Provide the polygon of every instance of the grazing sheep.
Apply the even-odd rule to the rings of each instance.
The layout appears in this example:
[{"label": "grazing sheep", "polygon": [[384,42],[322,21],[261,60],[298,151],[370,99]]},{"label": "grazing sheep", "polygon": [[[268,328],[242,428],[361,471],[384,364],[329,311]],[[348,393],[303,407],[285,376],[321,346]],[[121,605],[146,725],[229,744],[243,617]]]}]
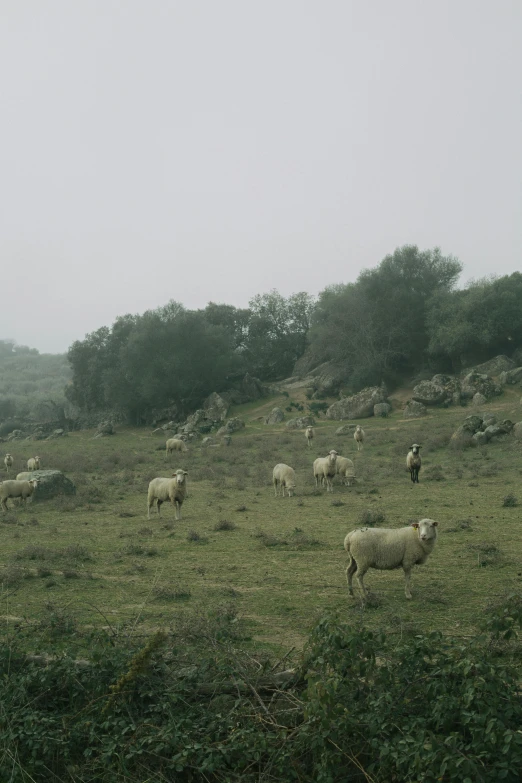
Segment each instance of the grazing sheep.
[{"label": "grazing sheep", "polygon": [[30,471],[39,470],[40,468],[40,458],[37,456],[33,458],[30,458],[27,462],[27,470]]},{"label": "grazing sheep", "polygon": [[311,444],[314,437],[314,431],[312,426],[308,426],[305,431],[305,435],[309,449],[311,446]]},{"label": "grazing sheep", "polygon": [[421,459],[419,451],[421,446],[417,444],[413,444],[411,447],[406,459],[406,464],[411,476],[411,481],[415,483],[419,483],[418,475],[421,468]]},{"label": "grazing sheep", "polygon": [[361,426],[357,425],[354,432],[354,438],[357,444],[357,448],[359,452],[361,450],[365,437],[365,433]]},{"label": "grazing sheep", "polygon": [[275,496],[278,496],[278,487],[280,487],[282,491],[282,495],[284,498],[286,488],[289,497],[292,497],[296,485],[295,476],[295,470],[288,465],[281,463],[275,466],[273,470],[273,481],[275,492]]},{"label": "grazing sheep", "polygon": [[5,469],[8,474],[10,469],[13,465],[14,460],[10,453],[6,453],[4,460]]},{"label": "grazing sheep", "polygon": [[7,499],[9,498],[13,499],[20,498],[25,505],[26,498],[31,496],[39,484],[40,483],[38,479],[34,479],[30,480],[7,480],[0,483],[0,503],[3,511],[8,512]]},{"label": "grazing sheep", "polygon": [[355,477],[355,470],[353,461],[347,458],[341,456],[337,456],[336,463],[336,474],[341,477],[341,483],[351,486],[352,481]]},{"label": "grazing sheep", "polygon": [[174,474],[172,478],[165,478],[159,477],[154,479],[149,483],[148,492],[148,519],[150,519],[150,510],[156,500],[158,517],[160,515],[160,507],[163,502],[170,500],[175,508],[175,520],[181,520],[181,507],[186,496],[186,477],[189,473],[179,468]]},{"label": "grazing sheep", "polygon": [[171,438],[166,441],[166,457],[174,451],[184,452],[188,451],[186,444],[181,439]]},{"label": "grazing sheep", "polygon": [[323,458],[318,458],[313,462],[313,468],[316,488],[320,484],[326,483],[327,492],[333,492],[333,479],[336,474],[336,467],[337,453],[335,450],[331,450],[328,456]]},{"label": "grazing sheep", "polygon": [[411,570],[415,564],[423,564],[434,548],[437,537],[437,522],[431,519],[422,519],[421,521],[410,526],[396,529],[372,528],[364,528],[353,530],[345,536],[344,546],[350,557],[350,562],[346,570],[349,592],[353,597],[352,579],[355,572],[363,596],[368,595],[362,579],[369,568],[381,570],[390,570],[402,567],[405,575],[405,594],[407,599],[411,599],[410,582]]}]

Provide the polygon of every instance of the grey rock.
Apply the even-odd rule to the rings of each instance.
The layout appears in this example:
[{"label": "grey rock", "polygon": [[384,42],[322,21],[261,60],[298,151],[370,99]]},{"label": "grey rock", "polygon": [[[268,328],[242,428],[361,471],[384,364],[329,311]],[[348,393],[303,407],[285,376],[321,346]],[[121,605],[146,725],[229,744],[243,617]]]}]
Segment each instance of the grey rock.
[{"label": "grey rock", "polygon": [[222,439],[223,443],[225,446],[229,446],[231,442],[231,436],[229,435],[224,435]]},{"label": "grey rock", "polygon": [[8,435],[6,439],[8,441],[12,441],[20,439],[23,437],[23,431],[19,429],[13,429]]},{"label": "grey rock", "polygon": [[508,434],[513,430],[514,426],[513,422],[509,420],[505,420],[500,423],[488,426],[483,432],[487,435],[489,439],[499,436],[503,435]]},{"label": "grey rock", "polygon": [[245,423],[238,417],[233,417],[235,418],[230,419],[217,431],[216,436],[220,437],[224,435],[229,435],[234,433],[245,427]]},{"label": "grey rock", "polygon": [[59,428],[54,430],[49,434],[45,440],[53,440],[59,438],[65,437],[67,436],[67,432],[63,429]]},{"label": "grey rock", "polygon": [[422,381],[414,387],[412,394],[413,400],[424,404],[425,405],[438,405],[447,399],[448,394],[443,386],[433,381]]},{"label": "grey rock", "polygon": [[482,394],[488,400],[502,393],[501,387],[495,383],[490,376],[472,371],[465,376],[461,383],[461,394],[466,399],[471,399],[477,392]]},{"label": "grey rock", "polygon": [[487,444],[489,440],[489,436],[487,432],[478,431],[470,438],[477,446],[481,446]]},{"label": "grey rock", "polygon": [[496,423],[497,422],[496,418],[493,414],[489,413],[487,413],[483,415],[482,427],[483,431],[486,427]]},{"label": "grey rock", "polygon": [[335,435],[343,436],[347,435],[351,435],[353,437],[354,432],[356,425],[354,424],[343,424],[335,431]]},{"label": "grey rock", "polygon": [[511,370],[516,366],[513,360],[504,355],[499,355],[494,358],[472,368],[472,370],[480,374],[485,374],[491,376],[499,376],[502,372]]},{"label": "grey rock", "polygon": [[17,478],[21,479],[39,479],[40,483],[33,495],[33,501],[36,502],[54,497],[60,495],[72,495],[76,493],[76,488],[72,481],[65,476],[60,470],[38,470],[36,471],[19,473]]},{"label": "grey rock", "polygon": [[272,409],[270,414],[265,418],[264,423],[270,425],[276,424],[281,422],[285,419],[285,415],[283,411],[280,407],[276,407]]},{"label": "grey rock", "polygon": [[369,387],[354,395],[342,399],[332,404],[326,411],[326,418],[335,420],[354,419],[364,418],[373,416],[374,406],[387,401],[387,392],[384,386],[378,387]]},{"label": "grey rock", "polygon": [[387,417],[390,412],[391,412],[392,408],[390,404],[386,402],[382,402],[384,403],[379,403],[375,405],[373,411],[373,415],[376,416]]},{"label": "grey rock", "polygon": [[206,419],[213,421],[220,422],[225,420],[229,409],[229,404],[220,395],[214,392],[206,398],[203,404],[203,408],[205,412]]},{"label": "grey rock", "polygon": [[203,438],[201,444],[202,446],[206,446],[211,444],[213,443],[213,439],[211,436],[207,436]]},{"label": "grey rock", "polygon": [[311,416],[304,416],[291,419],[287,421],[286,426],[289,429],[304,429],[309,426],[313,426],[315,423],[315,419]]},{"label": "grey rock", "polygon": [[478,392],[473,396],[472,403],[473,405],[478,407],[482,406],[486,404],[487,400],[485,396],[479,392]]},{"label": "grey rock", "polygon": [[422,403],[414,400],[408,402],[405,407],[403,411],[403,418],[416,418],[424,416],[428,414],[427,407]]},{"label": "grey rock", "polygon": [[113,423],[110,421],[106,421],[100,423],[97,428],[95,435],[92,437],[97,438],[106,437],[115,434]]},{"label": "grey rock", "polygon": [[519,384],[522,380],[522,367],[518,367],[508,371],[502,372],[499,379],[501,385],[512,385]]},{"label": "grey rock", "polygon": [[522,421],[514,424],[513,433],[516,439],[518,440],[522,440]]}]

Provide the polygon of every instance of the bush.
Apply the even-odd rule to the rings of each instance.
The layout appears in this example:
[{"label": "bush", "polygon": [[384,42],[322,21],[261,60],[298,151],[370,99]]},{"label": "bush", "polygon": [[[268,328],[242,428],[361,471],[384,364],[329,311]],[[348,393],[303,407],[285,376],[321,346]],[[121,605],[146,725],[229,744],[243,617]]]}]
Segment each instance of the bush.
[{"label": "bush", "polygon": [[362,525],[370,527],[383,523],[386,519],[385,513],[381,510],[372,510],[368,509],[368,510],[362,512],[359,517],[359,520]]},{"label": "bush", "polygon": [[503,507],[516,507],[518,504],[518,500],[516,496],[512,493],[510,493],[504,497],[502,503]]}]

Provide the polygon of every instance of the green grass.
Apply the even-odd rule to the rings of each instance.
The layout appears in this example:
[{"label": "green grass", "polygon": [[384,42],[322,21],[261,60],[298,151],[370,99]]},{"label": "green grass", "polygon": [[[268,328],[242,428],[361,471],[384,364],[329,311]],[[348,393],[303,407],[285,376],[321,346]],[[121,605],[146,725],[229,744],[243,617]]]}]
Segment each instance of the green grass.
[{"label": "green grass", "polygon": [[[44,468],[60,468],[77,484],[77,496],[30,504],[0,516],[1,632],[5,638],[14,632],[32,634],[49,614],[49,603],[68,618],[56,625],[71,634],[95,627],[111,628],[115,634],[131,630],[145,634],[157,628],[170,629],[178,613],[232,603],[251,631],[252,644],[285,648],[302,645],[314,620],[326,609],[338,608],[355,623],[363,612],[368,624],[393,629],[439,630],[452,634],[473,634],[486,605],[522,584],[522,531],[519,508],[504,505],[507,494],[519,495],[522,461],[519,443],[511,436],[495,440],[485,448],[458,450],[449,447],[450,436],[472,408],[435,410],[421,420],[402,420],[399,410],[386,418],[365,419],[365,448],[358,454],[353,438],[333,435],[340,423],[318,419],[312,450],[308,449],[303,432],[262,425],[259,419],[276,404],[275,399],[244,407],[245,429],[233,435],[231,445],[207,450],[191,444],[189,453],[165,459],[161,438],[144,429],[120,428],[114,437],[92,440],[93,432],[74,432],[64,439],[37,444]],[[365,583],[378,600],[366,606],[348,596],[345,578],[347,558],[342,545],[345,533],[369,519],[394,528],[428,516],[439,521],[439,538],[435,552],[424,566],[414,568],[412,580],[413,601],[405,600],[403,572],[369,571]],[[147,483],[156,476],[169,475],[179,466],[188,471],[188,494],[179,523],[171,506],[163,504],[161,518],[146,519]],[[333,449],[355,461],[358,484],[349,488],[336,484],[334,495],[314,491],[312,460]],[[278,461],[293,465],[297,475],[297,495],[291,498],[273,497],[272,468]],[[522,419],[518,394],[510,391],[486,408],[502,418]],[[406,454],[412,441],[422,443],[423,466],[419,485],[412,485],[405,467]],[[34,449],[30,442],[9,444],[18,472]]]}]

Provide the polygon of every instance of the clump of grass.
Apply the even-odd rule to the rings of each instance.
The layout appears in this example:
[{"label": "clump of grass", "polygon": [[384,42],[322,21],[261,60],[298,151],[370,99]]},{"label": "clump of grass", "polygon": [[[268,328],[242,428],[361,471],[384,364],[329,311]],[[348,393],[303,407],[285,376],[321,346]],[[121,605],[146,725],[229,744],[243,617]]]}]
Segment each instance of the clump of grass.
[{"label": "clump of grass", "polygon": [[260,530],[258,530],[252,535],[258,539],[263,546],[267,547],[271,547],[281,545],[286,545],[289,543],[287,541],[272,534],[270,534]]},{"label": "clump of grass", "polygon": [[72,544],[65,548],[61,553],[64,558],[85,561],[92,561],[93,559],[92,555],[86,547],[80,544]]},{"label": "clump of grass", "polygon": [[340,507],[345,505],[345,504],[342,500],[338,499],[335,499],[331,501],[331,505],[334,507]]},{"label": "clump of grass", "polygon": [[51,560],[56,558],[59,554],[57,550],[52,550],[42,546],[34,545],[30,544],[25,547],[14,555],[15,559],[20,560],[24,559],[35,560]]},{"label": "clump of grass", "polygon": [[17,587],[21,582],[24,577],[24,573],[23,569],[17,566],[8,566],[0,571],[0,583],[4,588],[11,587]]},{"label": "clump of grass", "polygon": [[194,543],[199,543],[203,544],[208,543],[208,538],[200,535],[197,531],[192,530],[187,533],[187,541]]},{"label": "clump of grass", "polygon": [[498,564],[503,557],[503,553],[495,544],[487,542],[483,542],[475,544],[471,544],[467,547],[469,550],[477,552],[477,563],[479,567],[484,567],[490,565]]},{"label": "clump of grass", "polygon": [[234,522],[224,519],[219,521],[218,521],[214,527],[214,531],[226,531],[235,530],[237,526]]},{"label": "clump of grass", "polygon": [[4,524],[14,524],[14,525],[18,524],[18,520],[15,512],[13,511],[8,511],[8,512],[2,515],[1,514],[0,521]]},{"label": "clump of grass", "polygon": [[64,578],[67,579],[75,579],[80,577],[80,575],[77,570],[71,569],[63,569],[62,573]]},{"label": "clump of grass", "polygon": [[122,511],[117,515],[121,518],[131,518],[136,516],[136,514],[132,512],[124,511]]},{"label": "clump of grass", "polygon": [[437,481],[437,482],[446,480],[443,470],[442,466],[438,464],[427,467],[425,471],[424,476],[426,481]]},{"label": "clump of grass", "polygon": [[32,526],[39,526],[40,524],[40,523],[37,518],[34,517],[29,520],[28,524]]},{"label": "clump of grass", "polygon": [[150,528],[146,527],[142,528],[138,531],[138,535],[145,536],[152,536],[154,531]]},{"label": "clump of grass", "polygon": [[158,555],[158,551],[156,547],[151,547],[143,546],[135,544],[129,544],[121,550],[121,554],[136,556],[145,556],[152,557]]},{"label": "clump of grass", "polygon": [[457,521],[455,527],[447,528],[446,532],[450,533],[454,533],[464,531],[470,532],[472,528],[472,523],[471,519],[465,519]]},{"label": "clump of grass", "polygon": [[246,505],[240,505],[235,509],[237,513],[238,512],[246,512],[247,510],[247,509]]},{"label": "clump of grass", "polygon": [[385,513],[381,510],[374,510],[368,509],[360,513],[359,521],[363,526],[370,527],[383,523],[386,519]]},{"label": "clump of grass", "polygon": [[189,600],[192,596],[190,589],[180,586],[173,588],[159,586],[154,588],[152,592],[156,600],[161,601],[184,601]]},{"label": "clump of grass", "polygon": [[52,571],[48,568],[44,566],[39,566],[37,569],[37,576],[41,578],[46,578],[51,576],[52,575]]},{"label": "clump of grass", "polygon": [[299,528],[295,528],[289,540],[290,545],[295,546],[300,549],[302,548],[320,546],[321,542],[317,539],[307,535],[306,533]]},{"label": "clump of grass", "polygon": [[510,493],[505,496],[504,496],[502,504],[503,507],[516,507],[518,504],[518,500],[516,496],[512,493]]}]

